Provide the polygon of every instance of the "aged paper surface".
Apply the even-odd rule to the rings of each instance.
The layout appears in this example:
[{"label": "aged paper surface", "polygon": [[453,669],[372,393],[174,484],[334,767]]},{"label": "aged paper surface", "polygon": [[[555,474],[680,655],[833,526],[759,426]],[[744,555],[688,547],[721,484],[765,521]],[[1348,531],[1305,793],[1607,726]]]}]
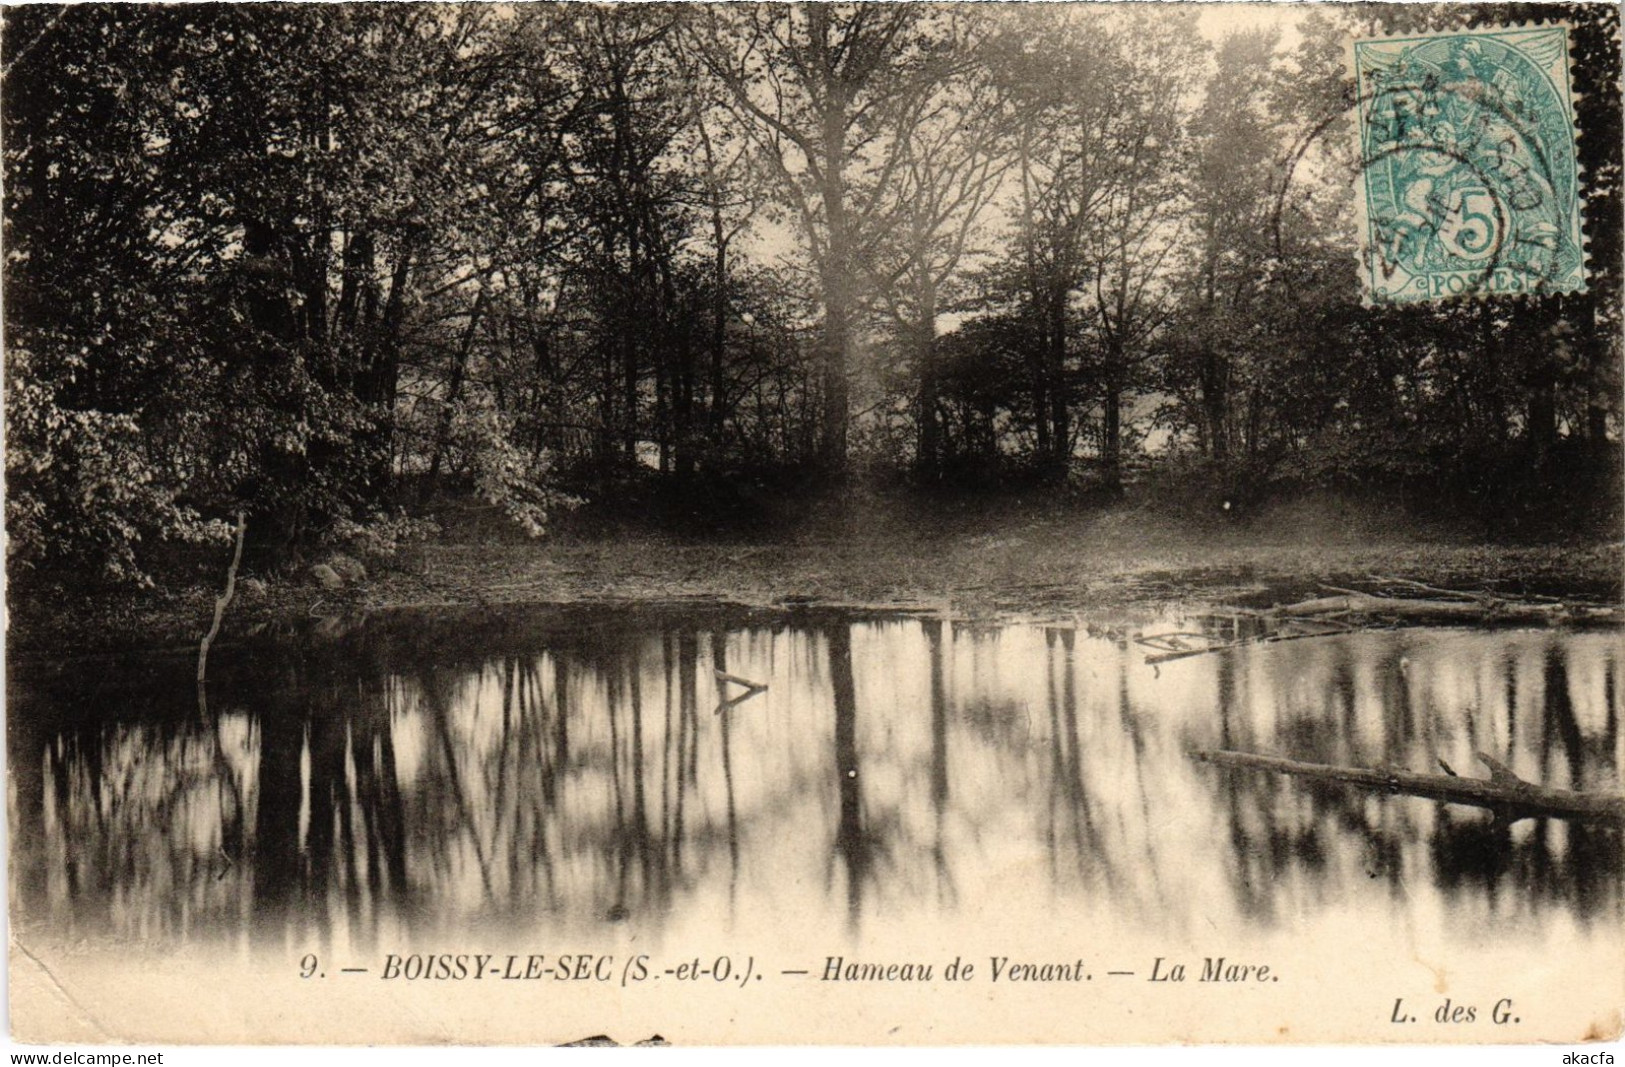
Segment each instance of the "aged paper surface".
[{"label": "aged paper surface", "polygon": [[[1625,903],[1618,804],[1625,745],[1619,631],[1543,626],[1378,628],[1268,636],[1206,655],[1237,622],[1175,600],[1152,613],[876,611],[810,606],[661,605],[379,613],[246,637],[215,652],[203,702],[191,653],[34,656],[7,667],[11,1028],[20,1042],[188,1044],[545,1044],[604,1034],[622,1043],[892,1045],[1278,1043],[1451,1044],[1615,1041],[1625,1026]],[[1159,6],[1211,45],[1235,29],[1301,36],[1302,5],[1203,7]],[[1427,775],[1441,786],[1350,785],[1192,758],[1213,751],[1296,757],[1320,767]],[[1564,292],[1580,288],[1578,199],[1538,247],[1570,258],[1541,267]],[[1476,240],[1460,220],[1493,186],[1423,203],[1454,222],[1432,230],[1447,244]],[[1500,801],[1475,807],[1428,792],[1471,779],[1505,787]],[[1301,166],[1330,169],[1361,147],[1304,145]],[[1576,793],[1596,812],[1554,810]],[[1347,113],[1330,135],[1356,136]]]}]

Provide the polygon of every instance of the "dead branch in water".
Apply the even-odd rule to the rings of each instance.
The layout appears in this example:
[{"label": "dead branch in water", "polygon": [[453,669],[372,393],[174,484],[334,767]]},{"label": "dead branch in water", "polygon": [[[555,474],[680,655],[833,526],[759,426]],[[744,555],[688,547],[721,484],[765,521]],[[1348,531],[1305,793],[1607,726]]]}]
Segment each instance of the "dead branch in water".
[{"label": "dead branch in water", "polygon": [[[717,679],[720,699],[714,713],[719,715],[767,690],[768,686],[764,683],[759,683],[716,669],[712,670]],[[745,687],[745,691],[736,697],[727,698],[722,687],[726,682]]]},{"label": "dead branch in water", "polygon": [[[1319,587],[1330,594],[1258,611],[1254,617],[1271,622],[1282,628],[1256,636],[1225,641],[1205,634],[1181,633],[1136,636],[1135,642],[1154,651],[1144,658],[1149,666],[1249,646],[1376,628],[1391,622],[1434,623],[1462,625],[1506,623],[1557,624],[1583,622],[1617,624],[1625,620],[1619,607],[1569,602],[1552,598],[1497,596],[1489,593],[1449,589],[1407,579],[1371,575],[1370,582],[1385,586],[1398,586],[1429,595],[1423,597],[1397,596],[1325,584]],[[1310,632],[1288,631],[1283,628],[1296,623],[1334,626],[1338,629]],[[1209,643],[1193,647],[1184,639],[1196,638]]]},{"label": "dead branch in water", "polygon": [[246,526],[245,513],[240,509],[236,516],[234,553],[228,569],[224,593],[215,600],[212,624],[200,643],[196,680],[200,688],[200,708],[203,700],[202,687],[205,682],[208,653],[212,642],[218,634],[225,610],[234,596],[236,578],[242,555]]},{"label": "dead branch in water", "polygon": [[1155,665],[1199,655],[1231,650],[1248,646],[1335,635],[1350,632],[1356,628],[1341,621],[1335,613],[1301,621],[1308,624],[1330,627],[1326,629],[1310,631],[1277,631],[1237,640],[1217,642],[1198,648],[1184,647],[1181,638],[1193,636],[1207,638],[1209,635],[1184,633],[1147,635],[1135,638],[1136,643],[1159,651],[1145,657],[1145,664]]},{"label": "dead branch in water", "polygon": [[714,711],[714,715],[720,715],[757,696],[764,691],[766,687],[750,688],[736,697],[720,699]]},{"label": "dead branch in water", "polygon": [[769,687],[764,683],[758,683],[714,668],[713,673],[720,682],[728,682],[743,686],[751,690],[760,691],[765,690]]},{"label": "dead branch in water", "polygon": [[[1228,641],[1206,633],[1184,631],[1146,635],[1136,634],[1132,639],[1136,645],[1153,650],[1153,654],[1147,655],[1146,663],[1154,663],[1202,654],[1224,648],[1234,647],[1241,642],[1233,640]],[[1204,643],[1194,646],[1186,639],[1192,639]]]},{"label": "dead branch in water", "polygon": [[1194,758],[1220,766],[1277,773],[1396,794],[1489,808],[1500,821],[1511,822],[1530,817],[1593,818],[1625,824],[1625,796],[1545,788],[1523,780],[1496,759],[1479,752],[1478,757],[1491,771],[1489,779],[1415,773],[1403,770],[1343,767],[1223,750],[1194,752]]},{"label": "dead branch in water", "polygon": [[1155,665],[1199,655],[1236,649],[1248,646],[1278,643],[1287,641],[1330,636],[1350,632],[1351,628],[1344,628],[1313,632],[1277,633],[1263,635],[1255,638],[1215,645],[1206,648],[1175,651],[1145,656],[1145,663]]},{"label": "dead branch in water", "polygon": [[1483,591],[1457,590],[1435,586],[1410,579],[1375,575],[1370,575],[1369,580],[1380,585],[1399,586],[1438,596],[1463,599],[1481,602],[1497,599],[1493,595]]}]

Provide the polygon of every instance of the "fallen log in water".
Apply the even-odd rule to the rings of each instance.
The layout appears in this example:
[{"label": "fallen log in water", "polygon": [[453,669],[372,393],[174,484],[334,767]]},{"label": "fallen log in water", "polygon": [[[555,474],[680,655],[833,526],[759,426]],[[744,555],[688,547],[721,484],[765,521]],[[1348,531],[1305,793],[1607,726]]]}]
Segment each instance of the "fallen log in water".
[{"label": "fallen log in water", "polygon": [[[1315,598],[1275,608],[1274,614],[1289,617],[1304,617],[1338,612],[1365,615],[1388,615],[1406,618],[1477,620],[1489,617],[1494,610],[1480,602],[1428,599],[1406,599],[1383,597],[1367,594],[1342,594]],[[1558,605],[1508,605],[1509,609],[1531,608],[1529,618],[1547,621],[1557,612]],[[1512,618],[1520,617],[1519,610],[1512,610],[1501,617]]]},{"label": "fallen log in water", "polygon": [[1491,809],[1499,820],[1510,822],[1529,817],[1594,818],[1625,824],[1625,795],[1547,789],[1521,779],[1500,762],[1480,752],[1479,758],[1492,772],[1488,779],[1415,773],[1403,770],[1342,767],[1225,750],[1207,750],[1194,753],[1196,759],[1221,766],[1286,774],[1302,778]]},{"label": "fallen log in water", "polygon": [[1575,620],[1609,621],[1618,619],[1617,608],[1547,602],[1533,602],[1495,599],[1455,600],[1389,597],[1348,591],[1334,596],[1319,597],[1273,608],[1268,614],[1285,617],[1311,617],[1336,613],[1367,616],[1379,616],[1420,621],[1465,622],[1534,622],[1547,623]]}]

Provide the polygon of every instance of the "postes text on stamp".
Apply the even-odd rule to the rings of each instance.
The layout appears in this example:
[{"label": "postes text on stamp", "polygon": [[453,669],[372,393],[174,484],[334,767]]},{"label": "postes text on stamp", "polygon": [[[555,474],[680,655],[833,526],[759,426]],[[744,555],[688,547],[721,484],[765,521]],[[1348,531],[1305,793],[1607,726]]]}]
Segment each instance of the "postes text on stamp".
[{"label": "postes text on stamp", "polygon": [[1361,167],[1357,190],[1361,210],[1362,272],[1366,298],[1373,303],[1399,304],[1470,295],[1549,294],[1584,291],[1586,275],[1566,25],[1550,25],[1355,40],[1352,60],[1357,84]]}]

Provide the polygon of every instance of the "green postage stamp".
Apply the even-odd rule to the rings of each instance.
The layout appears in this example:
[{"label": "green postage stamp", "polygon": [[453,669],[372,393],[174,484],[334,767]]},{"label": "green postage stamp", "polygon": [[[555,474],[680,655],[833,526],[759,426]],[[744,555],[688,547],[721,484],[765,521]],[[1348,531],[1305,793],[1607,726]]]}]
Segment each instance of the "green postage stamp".
[{"label": "green postage stamp", "polygon": [[1361,164],[1357,198],[1361,209],[1362,269],[1366,298],[1373,303],[1407,303],[1470,295],[1567,293],[1585,290],[1585,259],[1566,25],[1549,25],[1356,40],[1354,44]]}]

